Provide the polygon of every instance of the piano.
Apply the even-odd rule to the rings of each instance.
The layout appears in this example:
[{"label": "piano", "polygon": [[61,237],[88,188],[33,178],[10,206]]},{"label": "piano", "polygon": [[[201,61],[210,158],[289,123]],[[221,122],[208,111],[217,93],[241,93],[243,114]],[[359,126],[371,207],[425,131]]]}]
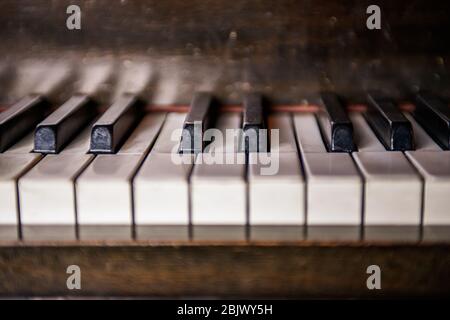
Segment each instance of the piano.
[{"label": "piano", "polygon": [[[364,1],[217,1],[53,1],[4,0],[0,5],[0,258],[0,297],[217,297],[336,298],[439,297],[450,294],[450,48],[447,40],[449,3],[444,1],[377,2],[382,11],[380,31],[366,28],[368,2]],[[82,271],[82,290],[71,290],[66,285],[68,266],[77,265]],[[381,269],[382,290],[371,290],[367,288],[368,268],[374,265]],[[67,29],[68,5],[77,5],[81,13],[80,29]]]}]

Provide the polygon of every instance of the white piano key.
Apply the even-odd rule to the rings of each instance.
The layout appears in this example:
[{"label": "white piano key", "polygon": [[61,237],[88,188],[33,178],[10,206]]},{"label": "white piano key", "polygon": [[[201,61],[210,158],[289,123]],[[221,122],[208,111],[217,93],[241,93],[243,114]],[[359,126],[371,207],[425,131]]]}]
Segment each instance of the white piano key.
[{"label": "white piano key", "polygon": [[95,159],[78,178],[76,182],[78,220],[80,236],[81,239],[90,239],[94,236],[96,239],[109,238],[121,238],[130,239],[133,220],[132,207],[133,209],[131,180],[143,159],[144,155],[126,154],[117,154],[115,155],[99,155]]},{"label": "white piano key", "polygon": [[28,239],[74,239],[76,235],[76,229],[75,190],[74,181],[95,156],[86,153],[89,149],[90,127],[86,127],[60,154],[46,156],[26,174],[20,179],[18,184],[20,203],[23,238]]},{"label": "white piano key", "polygon": [[417,151],[442,151],[442,150],[439,146],[426,132],[416,121],[413,116],[408,113],[404,113],[405,116],[411,124],[413,129],[415,142],[415,147]]},{"label": "white piano key", "polygon": [[188,179],[194,160],[194,155],[188,154],[183,155],[179,154],[161,154],[152,152],[144,162],[134,180],[135,212],[135,219],[137,226],[150,225],[185,225],[189,224],[189,190]]},{"label": "white piano key", "polygon": [[[222,134],[223,139],[216,139],[219,137],[215,137],[214,141],[210,142],[205,146],[204,153],[212,152],[221,153],[235,153],[239,152],[240,146],[241,133],[240,129],[241,121],[241,115],[238,113],[224,113],[219,115],[215,124],[214,128],[207,130],[204,135],[204,139],[207,141],[211,141],[213,130],[217,130]],[[233,129],[227,132],[226,128],[227,129]]]},{"label": "white piano key", "polygon": [[146,115],[123,145],[118,152],[118,154],[147,154],[150,148],[157,136],[160,130],[165,118],[165,113],[153,113]]},{"label": "white piano key", "polygon": [[[93,159],[93,155],[83,154],[72,154],[68,154],[48,155],[19,180],[19,187],[22,229],[24,238],[31,239],[35,237],[41,239],[74,239],[76,235],[75,230],[76,219],[75,204],[74,180],[83,170],[89,163]],[[52,229],[47,227],[52,225]]]},{"label": "white piano key", "polygon": [[424,193],[424,213],[423,222],[424,226],[433,225],[450,225],[450,151],[409,151],[406,154],[414,165],[418,170],[424,179],[425,184]]},{"label": "white piano key", "polygon": [[353,113],[349,115],[353,125],[355,143],[358,149],[358,152],[381,152],[386,151],[383,145],[378,139],[375,134],[370,128],[363,116],[359,113]]},{"label": "white piano key", "polygon": [[[224,145],[220,145],[219,140],[215,140],[212,148],[205,148],[205,150],[215,150],[215,154],[209,153],[204,153],[197,156],[191,178],[191,194],[192,224],[197,225],[245,225],[247,222],[247,202],[245,174],[245,154],[235,152],[239,146],[234,138],[230,141],[225,138]],[[240,130],[240,115],[231,113],[220,115],[215,127],[225,135],[227,129]],[[221,159],[222,163],[211,163],[210,158],[212,154],[217,159]],[[200,229],[194,230],[194,237],[201,237]],[[227,156],[230,156],[234,160],[227,163]]]},{"label": "white piano key", "polygon": [[[343,229],[332,233],[328,231],[323,235],[328,238],[332,236],[343,238],[342,232],[353,240],[358,234],[357,229],[350,226],[359,226],[361,222],[362,190],[362,182],[358,172],[350,156],[346,153],[327,153],[316,119],[313,114],[296,114],[294,118],[295,129],[303,161],[307,184],[307,213],[308,237],[312,236],[319,238],[323,226],[332,226],[337,229]],[[318,233],[310,228],[321,227]]]},{"label": "white piano key", "polygon": [[4,240],[17,239],[18,235],[17,231],[18,225],[19,209],[18,205],[17,182],[18,178],[25,173],[37,163],[41,158],[40,154],[26,153],[24,154],[1,154],[0,157],[0,240]]},{"label": "white piano key", "polygon": [[420,178],[414,169],[405,157],[402,152],[384,152],[354,152],[353,156],[361,171],[365,180],[364,220],[365,226],[382,225],[408,225],[419,226],[421,215],[422,186]]},{"label": "white piano key", "polygon": [[402,152],[388,151],[383,146],[361,114],[351,114],[358,151],[352,154],[363,176],[365,183],[363,216],[365,228],[363,237],[367,240],[418,240],[421,215],[422,185],[420,178]]},{"label": "white piano key", "polygon": [[450,151],[444,151],[439,146],[414,119],[410,114],[404,114],[411,123],[415,134],[416,146],[416,151],[407,151],[406,155],[422,176],[424,185],[423,192],[423,240],[430,241],[450,240],[450,162]]},{"label": "white piano key", "polygon": [[302,154],[307,153],[326,153],[327,151],[322,139],[320,131],[318,124],[314,115],[305,113],[306,114],[298,114],[294,115],[294,119],[295,131],[298,139],[300,150]]},{"label": "white piano key", "polygon": [[160,133],[151,152],[162,153],[174,153],[178,152],[182,131],[184,120],[187,114],[183,113],[169,113],[166,117],[165,121],[163,125]]},{"label": "white piano key", "polygon": [[307,225],[359,225],[361,222],[361,216],[362,182],[350,156],[345,153],[302,153],[307,181]]},{"label": "white piano key", "polygon": [[[250,153],[249,158],[249,172],[248,179],[249,201],[249,222],[251,226],[256,225],[303,225],[305,221],[305,189],[299,156],[295,151],[290,153],[280,153],[264,154]],[[265,173],[263,168],[269,167],[263,163],[271,157],[271,166],[273,166],[274,172]]]},{"label": "white piano key", "polygon": [[297,149],[291,115],[288,113],[278,113],[276,114],[269,115],[268,120],[268,126],[270,131],[277,130],[279,131],[278,137],[279,141],[278,142],[274,140],[277,135],[270,134],[270,149],[272,153],[276,152],[283,153],[288,153],[297,152]]},{"label": "white piano key", "polygon": [[238,154],[237,156],[239,163],[227,164],[206,164],[201,155],[197,157],[191,179],[192,213],[192,221],[194,225],[242,225],[246,224],[246,184],[244,176],[245,170],[245,154]]}]

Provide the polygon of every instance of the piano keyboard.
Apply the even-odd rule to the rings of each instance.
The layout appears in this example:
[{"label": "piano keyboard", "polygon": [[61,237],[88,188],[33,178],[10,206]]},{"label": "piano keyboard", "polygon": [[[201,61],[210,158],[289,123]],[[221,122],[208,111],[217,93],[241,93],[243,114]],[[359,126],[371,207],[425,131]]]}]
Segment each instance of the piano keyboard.
[{"label": "piano keyboard", "polygon": [[[0,113],[0,240],[254,240],[355,240],[450,241],[450,108],[435,97],[422,93],[417,96],[416,107],[412,112],[403,111],[391,100],[372,93],[368,96],[367,111],[349,113],[338,97],[330,93],[323,93],[318,112],[266,112],[261,96],[251,95],[244,98],[242,111],[217,112],[212,97],[205,93],[195,94],[189,113],[156,111],[142,114],[142,103],[134,96],[123,96],[101,115],[97,115],[95,105],[85,96],[76,96],[49,114],[41,97],[28,97]],[[216,128],[226,136],[226,129],[242,129],[243,135],[223,142],[215,140],[208,144],[198,138],[198,134],[207,136],[207,128]],[[232,159],[233,163],[208,163],[208,155]],[[269,175],[268,161],[277,161],[277,167]],[[267,136],[261,133],[260,129],[269,129]]]}]

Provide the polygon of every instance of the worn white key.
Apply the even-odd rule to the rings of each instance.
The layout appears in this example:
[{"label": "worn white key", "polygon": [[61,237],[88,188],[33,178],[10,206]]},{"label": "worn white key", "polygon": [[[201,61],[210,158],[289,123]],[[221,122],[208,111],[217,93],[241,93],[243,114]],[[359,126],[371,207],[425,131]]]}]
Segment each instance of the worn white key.
[{"label": "worn white key", "polygon": [[301,170],[301,164],[297,149],[291,115],[287,113],[279,113],[268,116],[268,126],[271,131],[271,154],[253,153],[249,154],[248,175],[248,189],[250,236],[251,240],[303,240],[303,226],[305,222],[305,184]]},{"label": "worn white key", "polygon": [[78,220],[80,228],[80,238],[122,238],[129,239],[131,235],[131,228],[133,224],[133,208],[132,185],[131,181],[154,141],[163,121],[163,114],[151,114],[146,116],[141,124],[137,127],[121,149],[116,155],[99,155],[76,181]]},{"label": "worn white key", "polygon": [[[209,153],[214,152],[219,154],[228,153],[235,153],[239,152],[240,147],[239,146],[241,135],[240,136],[241,115],[237,113],[222,113],[218,118],[215,124],[214,128],[211,128],[204,133],[204,140],[207,142],[214,140],[205,146],[204,153]],[[220,136],[215,136],[215,130],[218,134],[220,131]],[[225,130],[230,129],[232,130]]]},{"label": "worn white key", "polygon": [[358,149],[358,152],[385,152],[386,150],[383,145],[378,139],[373,131],[371,130],[363,116],[359,113],[353,113],[349,115],[352,122],[354,131],[354,137],[355,143]]},{"label": "worn white key", "polygon": [[450,241],[450,197],[448,196],[450,193],[450,151],[444,151],[439,146],[414,119],[410,114],[404,114],[411,123],[415,134],[416,147],[416,151],[407,151],[406,155],[422,176],[424,181],[423,210],[423,240],[437,241],[441,240]]},{"label": "worn white key", "polygon": [[193,163],[194,155],[165,154],[151,153],[144,162],[134,180],[135,210],[136,225],[150,225],[154,224],[167,225],[177,224],[184,225],[189,224],[189,203],[188,194],[189,192],[188,179]]},{"label": "worn white key", "polygon": [[296,152],[286,153],[272,153],[270,154],[263,154],[251,153],[249,156],[249,173],[248,177],[249,201],[249,222],[251,226],[258,225],[303,225],[305,221],[305,201],[304,197],[305,189],[299,156]]},{"label": "worn white key", "polygon": [[201,164],[201,156],[198,156],[196,161],[191,179],[192,201],[192,220],[193,224],[228,225],[242,225],[246,224],[246,186],[244,174],[245,172],[245,164],[244,154],[239,154],[237,159],[241,163],[226,164],[208,164],[203,160]]},{"label": "worn white key", "polygon": [[308,225],[359,225],[361,222],[361,211],[362,183],[357,171],[349,155],[344,153],[305,153],[303,155],[306,176],[308,182],[307,211],[307,221]]},{"label": "worn white key", "polygon": [[132,193],[131,180],[144,156],[142,155],[117,155],[99,155],[81,175],[76,182],[78,221],[80,232],[80,238],[85,239],[105,237],[108,238],[122,238],[127,239],[131,238],[132,215]]},{"label": "worn white key", "polygon": [[[294,116],[294,123],[303,161],[307,182],[307,226],[359,226],[361,222],[362,186],[362,182],[350,156],[345,153],[327,153],[326,149],[321,137],[318,125],[313,115],[307,114],[299,114]],[[351,228],[351,232],[347,235],[353,238],[358,235],[357,228]],[[342,237],[341,231],[337,230],[336,236],[340,238]],[[334,230],[328,230],[327,238]],[[308,238],[315,233],[309,232]],[[347,228],[344,232],[347,234]]]},{"label": "worn white key", "polygon": [[422,189],[421,180],[402,152],[358,152],[353,154],[354,158],[360,169],[365,179],[364,222],[366,226],[377,225],[411,225],[420,226],[421,207]]},{"label": "worn white key", "polygon": [[172,154],[154,153],[152,152],[144,162],[134,180],[135,219],[137,231],[137,238],[142,239],[188,239],[189,211],[189,187],[188,180],[194,161],[195,156],[191,154]]},{"label": "worn white key", "polygon": [[[245,236],[243,227],[247,223],[246,200],[245,161],[245,154],[232,152],[217,152],[213,155],[223,163],[211,164],[210,159],[211,153],[205,153],[197,157],[191,177],[191,190],[192,222],[194,226],[194,237],[198,239],[209,238],[214,235],[224,236],[232,238],[238,234],[240,239]],[[226,123],[232,127],[217,126],[217,128],[225,134],[225,129],[240,129],[240,116],[239,114],[225,116],[228,120],[233,119],[232,124]],[[226,231],[220,227],[212,232],[213,229],[200,228],[204,226],[238,226],[238,228]],[[231,150],[236,148],[223,147],[221,150]],[[231,156],[232,160],[227,164],[227,156]]]},{"label": "worn white key", "polygon": [[[288,153],[297,152],[297,148],[295,139],[295,135],[292,124],[292,119],[290,113],[277,113],[269,116],[268,119],[268,126],[271,132],[270,139],[270,150],[273,154],[275,152],[284,153]],[[274,130],[278,130],[278,134],[275,134]]]},{"label": "worn white key", "polygon": [[424,225],[450,225],[450,151],[410,151],[406,153],[411,161],[419,171],[423,177],[425,182],[424,207]]},{"label": "worn white key", "polygon": [[118,152],[118,154],[144,154],[148,153],[152,143],[157,136],[160,130],[165,118],[165,113],[153,113],[145,116],[132,133],[125,143]]},{"label": "worn white key", "polygon": [[294,115],[294,120],[295,130],[298,140],[299,146],[301,153],[326,153],[327,151],[321,136],[320,130],[318,124],[314,115],[305,113],[306,114],[298,114]]},{"label": "worn white key", "polygon": [[152,152],[161,153],[167,153],[178,152],[178,149],[180,142],[184,120],[187,114],[184,113],[169,113],[166,118],[154,147],[152,148]]},{"label": "worn white key", "polygon": [[365,229],[364,237],[369,240],[416,239],[419,235],[419,231],[421,211],[422,187],[420,178],[402,152],[386,151],[384,147],[361,114],[355,114],[350,115],[353,124],[354,135],[358,151],[351,153],[364,178],[365,187],[363,212]]},{"label": "worn white key", "polygon": [[73,239],[77,236],[75,228],[76,222],[74,180],[84,169],[95,156],[86,153],[89,149],[90,128],[88,127],[70,144],[58,155],[48,155],[37,164],[25,175],[19,179],[19,189],[21,216],[23,235],[25,239]]},{"label": "worn white key", "polygon": [[18,235],[17,231],[18,226],[19,210],[18,204],[17,183],[18,178],[25,173],[37,163],[41,159],[41,155],[31,153],[17,154],[10,154],[6,153],[0,155],[0,240],[17,239]]}]

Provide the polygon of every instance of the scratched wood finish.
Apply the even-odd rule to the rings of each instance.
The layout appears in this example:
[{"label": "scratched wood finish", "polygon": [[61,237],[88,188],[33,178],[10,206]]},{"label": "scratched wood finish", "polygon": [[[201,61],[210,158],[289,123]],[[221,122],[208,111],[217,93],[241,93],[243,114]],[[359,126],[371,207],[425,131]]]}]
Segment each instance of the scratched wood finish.
[{"label": "scratched wood finish", "polygon": [[[29,243],[1,244],[0,249],[0,296],[94,296],[191,297],[294,297],[298,298],[329,297],[347,298],[352,297],[378,298],[383,297],[403,297],[444,296],[450,294],[450,245],[440,244],[324,243],[310,243],[306,242],[292,243],[151,243],[141,242],[119,243],[85,243]],[[80,266],[82,275],[82,291],[69,291],[66,287],[66,267],[73,264]],[[373,264],[379,265],[382,271],[382,291],[368,290],[366,286],[366,267]]]}]

